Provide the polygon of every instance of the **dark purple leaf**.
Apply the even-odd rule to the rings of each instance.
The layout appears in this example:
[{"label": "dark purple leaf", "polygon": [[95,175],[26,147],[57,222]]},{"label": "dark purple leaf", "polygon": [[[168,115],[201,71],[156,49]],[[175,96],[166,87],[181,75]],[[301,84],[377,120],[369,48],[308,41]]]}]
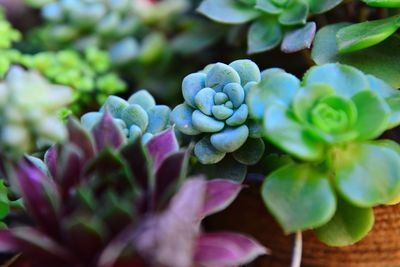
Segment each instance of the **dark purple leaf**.
[{"label": "dark purple leaf", "polygon": [[157,207],[161,202],[165,203],[172,194],[175,193],[175,189],[179,186],[182,177],[186,177],[187,160],[188,156],[187,151],[181,151],[171,154],[164,159],[157,171],[155,177],[155,181],[154,200]]},{"label": "dark purple leaf", "polygon": [[47,166],[52,177],[57,177],[57,171],[58,153],[58,148],[60,148],[56,145],[52,145],[54,146],[50,147],[45,154],[44,161]]},{"label": "dark purple leaf", "polygon": [[94,126],[93,130],[93,134],[95,141],[97,151],[101,151],[108,146],[117,149],[126,142],[126,138],[119,126],[114,123],[113,118],[110,113],[106,111],[99,122]]},{"label": "dark purple leaf", "polygon": [[67,124],[68,133],[69,137],[69,141],[74,144],[81,149],[84,155],[85,159],[84,163],[85,163],[89,160],[94,157],[95,153],[94,143],[90,134],[80,123],[79,121],[72,117],[69,117]]},{"label": "dark purple leaf", "polygon": [[58,237],[59,232],[58,223],[58,210],[60,203],[60,197],[58,189],[54,181],[33,164],[26,158],[23,158],[16,166],[15,171],[17,180],[18,188],[24,201],[24,203],[28,211],[44,231],[53,236]]},{"label": "dark purple leaf", "polygon": [[300,51],[307,48],[310,48],[312,43],[313,42],[316,30],[316,26],[315,22],[308,22],[308,23],[301,27],[287,32],[285,35],[281,45],[281,50],[286,53],[292,53]]},{"label": "dark purple leaf", "polygon": [[151,139],[149,141],[146,146],[153,161],[154,169],[157,170],[165,158],[170,154],[174,152],[178,151],[179,147],[173,128],[170,128],[156,135]]},{"label": "dark purple leaf", "polygon": [[242,265],[250,262],[259,256],[267,253],[267,249],[254,240],[246,236],[236,233],[222,232],[220,233],[204,234],[200,235],[197,241],[197,247],[195,257],[195,261],[202,266],[212,266],[225,267]]},{"label": "dark purple leaf", "polygon": [[232,203],[239,193],[242,188],[241,184],[233,181],[222,179],[216,179],[208,182],[207,185],[207,190],[205,202],[201,216],[204,217],[213,214],[222,210],[228,207]]},{"label": "dark purple leaf", "polygon": [[121,149],[121,154],[124,159],[127,163],[131,172],[134,176],[135,182],[137,184],[141,187],[144,192],[148,191],[149,187],[150,174],[149,169],[147,156],[142,146],[140,138],[138,138],[134,141],[129,143]]},{"label": "dark purple leaf", "polygon": [[103,247],[104,241],[104,236],[105,232],[101,222],[94,219],[88,218],[80,218],[74,219],[66,223],[66,237],[72,251],[74,251],[76,255],[79,255],[79,258],[83,261],[88,262],[95,257],[98,252]]},{"label": "dark purple leaf", "polygon": [[14,236],[13,235],[9,230],[0,230],[0,252],[2,253],[17,252],[19,248],[18,247],[18,243]]},{"label": "dark purple leaf", "polygon": [[62,194],[63,199],[67,198],[71,193],[72,188],[77,185],[81,182],[84,165],[84,157],[80,150],[71,144],[67,145],[61,146],[58,165],[57,175],[55,176],[60,186],[60,190]]},{"label": "dark purple leaf", "polygon": [[[68,262],[71,258],[71,254],[62,247],[55,241],[51,239],[45,234],[33,228],[29,227],[17,227],[10,230],[9,231],[13,239],[8,238],[11,236],[6,236],[8,240],[15,244],[18,252],[22,252],[27,255],[30,255],[33,260],[40,262]],[[0,238],[5,236],[0,233]]]}]

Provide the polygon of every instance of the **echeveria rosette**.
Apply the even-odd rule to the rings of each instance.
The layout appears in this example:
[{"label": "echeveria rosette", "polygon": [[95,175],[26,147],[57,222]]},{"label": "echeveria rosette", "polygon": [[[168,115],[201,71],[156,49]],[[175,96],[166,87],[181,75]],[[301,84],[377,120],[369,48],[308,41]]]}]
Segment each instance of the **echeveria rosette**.
[{"label": "echeveria rosette", "polygon": [[203,0],[198,11],[211,19],[221,23],[240,24],[252,22],[248,34],[248,53],[258,53],[273,49],[283,41],[281,49],[286,52],[295,52],[310,47],[315,34],[316,26],[314,22],[307,23],[307,19],[310,15],[322,13],[327,11],[339,4],[342,0]]},{"label": "echeveria rosette", "polygon": [[[228,153],[232,153],[236,160],[244,164],[255,164],[261,157],[264,151],[264,145],[259,133],[250,121],[248,115],[248,108],[245,102],[247,91],[250,87],[260,81],[260,72],[258,66],[250,60],[237,60],[228,65],[222,63],[218,63],[207,66],[204,71],[191,74],[185,77],[182,83],[182,91],[185,102],[175,107],[171,114],[171,120],[178,130],[187,135],[198,136],[200,140],[195,144],[194,153],[202,164],[214,164],[220,162]],[[254,153],[246,153],[249,147],[254,145],[260,149],[250,150]]]},{"label": "echeveria rosette", "polygon": [[311,68],[306,74],[302,82],[282,70],[274,69],[264,71],[261,83],[250,90],[247,101],[252,117],[263,121],[265,138],[302,162],[288,164],[269,175],[263,184],[262,195],[267,206],[281,224],[287,233],[314,228],[318,237],[325,243],[335,246],[349,245],[359,240],[366,235],[373,225],[372,207],[393,202],[400,195],[400,169],[399,144],[388,140],[372,141],[388,129],[400,124],[398,102],[400,93],[382,81],[372,76],[364,74],[353,67],[337,64],[329,64]]},{"label": "echeveria rosette", "polygon": [[120,126],[128,140],[134,140],[139,136],[143,136],[143,142],[146,142],[154,135],[161,132],[170,126],[169,120],[171,111],[169,107],[164,105],[157,105],[152,95],[147,90],[140,90],[130,96],[128,100],[125,100],[117,96],[109,96],[102,107],[99,112],[91,112],[84,114],[81,118],[82,124],[88,129],[92,129],[101,118],[107,109],[113,117],[116,123]]},{"label": "echeveria rosette", "polygon": [[[69,140],[50,149],[44,157],[48,171],[42,171],[26,157],[15,165],[16,184],[29,215],[33,220],[27,225],[14,226],[0,232],[0,252],[15,252],[22,253],[18,263],[28,267],[51,266],[85,266],[108,267],[140,266],[147,267],[165,266],[172,267],[203,266],[236,266],[244,264],[265,253],[266,249],[253,239],[235,232],[223,232],[208,234],[201,229],[201,221],[204,217],[224,209],[233,201],[243,187],[239,183],[220,179],[208,181],[199,176],[186,179],[187,159],[188,151],[179,149],[173,130],[169,129],[157,135],[144,146],[138,138],[125,145],[121,130],[114,122],[110,114],[106,112],[90,134],[72,118],[68,119]],[[225,253],[211,253],[216,251],[224,251]],[[176,257],[177,250],[180,256]]]},{"label": "echeveria rosette", "polygon": [[8,72],[4,80],[0,84],[0,143],[1,153],[3,156],[18,157],[25,153],[32,152],[40,143],[47,142],[53,143],[61,141],[66,138],[67,133],[63,123],[58,117],[58,111],[68,105],[71,100],[72,93],[70,88],[64,86],[52,84],[44,78],[39,73],[32,71],[26,71],[19,67],[13,65]]}]

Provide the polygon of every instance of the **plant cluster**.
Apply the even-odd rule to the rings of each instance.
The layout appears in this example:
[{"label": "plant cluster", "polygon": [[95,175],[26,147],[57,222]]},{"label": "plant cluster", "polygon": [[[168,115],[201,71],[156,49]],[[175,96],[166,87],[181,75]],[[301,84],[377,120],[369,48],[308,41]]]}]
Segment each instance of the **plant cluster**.
[{"label": "plant cluster", "polygon": [[105,112],[109,112],[112,116],[116,124],[120,126],[125,136],[130,140],[135,140],[139,137],[143,137],[143,142],[146,142],[154,136],[169,127],[170,111],[171,113],[170,107],[163,105],[156,105],[155,100],[149,92],[145,90],[141,90],[131,95],[127,101],[117,96],[109,96],[101,108],[99,112],[91,112],[84,114],[81,118],[82,125],[89,130],[93,128],[102,117]]},{"label": "plant cluster", "polygon": [[[240,184],[227,180],[217,180],[207,181],[201,177],[186,178],[187,161],[188,151],[179,149],[173,130],[163,131],[142,147],[139,137],[126,144],[122,131],[114,122],[110,114],[106,112],[89,134],[77,121],[71,118],[67,124],[69,135],[68,142],[52,147],[46,154],[45,159],[46,165],[41,169],[26,157],[13,167],[14,182],[23,199],[28,212],[36,224],[32,226],[18,226],[0,231],[0,250],[24,252],[18,263],[25,266],[136,266],[172,266],[177,267],[198,266],[233,266],[245,263],[257,256],[265,253],[265,249],[255,241],[241,234],[227,232],[207,234],[201,230],[200,223],[204,217],[219,211],[229,205],[242,188]],[[218,250],[226,253],[213,253]]]},{"label": "plant cluster", "polygon": [[32,71],[26,71],[21,68],[15,66],[10,69],[4,80],[0,84],[0,146],[3,156],[18,157],[24,153],[31,152],[37,147],[48,142],[59,142],[66,138],[66,133],[62,121],[58,118],[57,111],[68,104],[71,99],[71,91],[68,87],[51,84],[37,73]]},{"label": "plant cluster", "polygon": [[221,23],[235,24],[252,23],[248,31],[248,53],[258,53],[273,49],[282,42],[281,49],[286,52],[295,52],[310,47],[315,34],[316,26],[314,22],[307,23],[307,19],[311,15],[323,13],[333,8],[342,2],[339,0],[203,0],[198,9],[198,11],[211,19]]},{"label": "plant cluster", "polygon": [[337,246],[349,245],[359,240],[367,234],[373,225],[373,213],[371,207],[392,202],[400,196],[400,147],[397,143],[387,140],[372,141],[385,131],[400,124],[399,92],[384,82],[370,75],[366,75],[353,67],[337,64],[328,64],[311,68],[305,75],[301,82],[293,76],[279,69],[266,70],[260,83],[249,90],[247,101],[252,115],[263,123],[264,135],[268,140],[300,161],[280,168],[266,178],[262,190],[263,198],[268,208],[281,224],[287,233],[313,228],[319,239],[330,245]]},{"label": "plant cluster", "polygon": [[[245,101],[246,95],[249,88],[260,81],[260,71],[257,65],[249,60],[237,60],[228,65],[222,63],[218,63],[207,66],[203,71],[191,74],[185,77],[182,83],[182,92],[185,102],[179,105],[172,111],[171,118],[177,129],[186,135],[201,135],[201,139],[195,144],[194,153],[202,164],[213,164],[220,161],[229,153],[233,153],[233,157],[240,163],[251,165],[257,163],[264,151],[259,129],[249,120],[248,107]],[[260,147],[250,155],[246,151],[255,145]]]}]

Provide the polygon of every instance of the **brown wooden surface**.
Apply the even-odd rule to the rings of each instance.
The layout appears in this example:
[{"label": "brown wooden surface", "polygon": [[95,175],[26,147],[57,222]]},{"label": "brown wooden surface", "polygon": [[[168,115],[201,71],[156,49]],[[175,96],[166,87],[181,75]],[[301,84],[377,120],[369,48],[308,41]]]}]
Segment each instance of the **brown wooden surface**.
[{"label": "brown wooden surface", "polygon": [[[339,248],[333,248],[325,245],[318,241],[311,231],[303,232],[303,250],[302,267],[400,267],[400,205],[394,206],[383,206],[375,208],[375,226],[366,238],[352,246]],[[293,236],[285,236],[280,228],[275,221],[268,213],[261,200],[258,187],[253,185],[248,188],[244,189],[237,200],[225,211],[215,215],[206,220],[206,227],[208,231],[217,230],[231,230],[249,234],[256,238],[265,246],[271,250],[271,255],[265,256],[260,258],[255,262],[249,265],[249,267],[286,267],[290,266],[293,242]]]}]

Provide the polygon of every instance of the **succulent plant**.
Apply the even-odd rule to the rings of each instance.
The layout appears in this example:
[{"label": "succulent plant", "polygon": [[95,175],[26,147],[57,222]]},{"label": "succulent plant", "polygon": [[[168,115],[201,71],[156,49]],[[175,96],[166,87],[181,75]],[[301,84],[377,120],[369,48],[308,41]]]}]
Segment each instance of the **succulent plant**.
[{"label": "succulent plant", "polygon": [[26,71],[18,67],[12,67],[6,76],[4,81],[0,83],[0,147],[3,155],[14,157],[30,151],[40,142],[47,141],[55,142],[63,140],[66,136],[66,132],[63,124],[58,118],[57,111],[69,103],[71,99],[71,91],[68,87],[51,84],[37,73],[32,71]]},{"label": "succulent plant", "polygon": [[179,150],[172,128],[157,135],[143,147],[139,138],[125,145],[122,132],[107,111],[89,135],[75,119],[68,120],[69,142],[54,147],[47,152],[46,159],[49,175],[42,171],[26,158],[15,164],[13,176],[28,212],[34,221],[35,226],[18,226],[0,231],[0,251],[22,252],[19,263],[29,267],[50,266],[97,266],[106,267],[139,266],[149,267],[154,266],[182,267],[195,266],[235,266],[246,263],[267,251],[255,241],[240,234],[227,232],[207,234],[200,229],[201,219],[224,208],[234,199],[241,189],[241,185],[227,180],[219,180],[207,181],[200,177],[186,178],[187,150]]},{"label": "succulent plant", "polygon": [[[247,91],[250,87],[260,81],[260,71],[257,65],[249,60],[237,60],[228,65],[222,63],[218,63],[207,66],[203,71],[191,74],[185,77],[182,83],[182,92],[185,102],[175,107],[171,114],[171,120],[178,130],[187,135],[201,135],[199,141],[195,144],[194,153],[202,164],[213,164],[222,160],[227,153],[231,153],[241,163],[250,165],[257,163],[264,151],[264,145],[258,130],[248,118],[248,108],[245,102]],[[249,146],[257,146],[263,148],[247,154]]]},{"label": "succulent plant", "polygon": [[367,75],[352,67],[339,64],[328,64],[311,68],[305,75],[302,82],[293,76],[279,69],[271,69],[263,72],[261,82],[249,90],[247,101],[251,116],[263,122],[264,134],[267,139],[281,149],[300,160],[298,163],[291,163],[270,174],[265,180],[262,190],[264,200],[268,208],[288,233],[312,228],[324,243],[335,246],[349,245],[359,240],[366,235],[373,225],[373,216],[372,207],[393,202],[400,194],[400,147],[397,143],[387,140],[372,141],[386,130],[400,124],[400,92],[373,76]]},{"label": "succulent plant", "polygon": [[[281,49],[286,52],[295,52],[310,47],[315,34],[316,26],[314,22],[306,23],[307,19],[310,15],[322,13],[327,11],[339,4],[342,0],[203,0],[198,9],[199,12],[213,20],[223,23],[234,24],[242,24],[252,21],[248,34],[248,53],[258,53],[273,49],[283,41]],[[284,37],[285,32],[287,33]]]},{"label": "succulent plant", "polygon": [[81,122],[84,127],[91,130],[101,118],[107,109],[113,117],[115,122],[120,126],[126,137],[130,140],[135,140],[138,136],[143,136],[143,142],[147,142],[154,135],[161,132],[169,127],[170,108],[164,105],[157,105],[152,95],[145,90],[141,90],[131,95],[127,101],[117,96],[109,96],[101,108],[99,112],[91,112],[84,114],[81,118]]},{"label": "succulent plant", "polygon": [[140,19],[146,23],[152,24],[162,22],[172,18],[177,14],[182,13],[187,10],[190,6],[190,0],[133,0],[135,8],[135,13]]}]

